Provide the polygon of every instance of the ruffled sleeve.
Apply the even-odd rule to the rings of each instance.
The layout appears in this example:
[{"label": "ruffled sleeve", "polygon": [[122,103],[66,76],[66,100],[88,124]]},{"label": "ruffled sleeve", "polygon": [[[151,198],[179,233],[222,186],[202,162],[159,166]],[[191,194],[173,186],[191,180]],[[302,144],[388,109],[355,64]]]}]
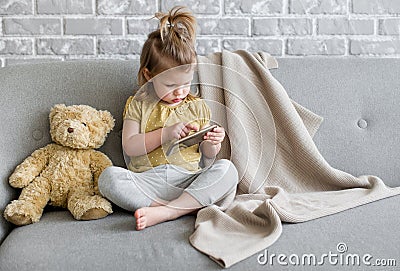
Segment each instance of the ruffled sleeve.
[{"label": "ruffled sleeve", "polygon": [[136,100],[134,97],[135,96],[130,96],[127,100],[124,110],[123,114],[123,118],[124,120],[128,119],[136,121],[140,123],[142,118],[142,109],[141,111],[142,104],[141,102]]}]

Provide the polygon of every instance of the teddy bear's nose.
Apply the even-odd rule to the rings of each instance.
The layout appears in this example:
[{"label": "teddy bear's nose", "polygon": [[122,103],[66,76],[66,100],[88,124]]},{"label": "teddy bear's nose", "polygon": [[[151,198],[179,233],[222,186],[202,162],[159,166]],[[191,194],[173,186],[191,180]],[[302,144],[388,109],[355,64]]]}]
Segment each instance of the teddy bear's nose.
[{"label": "teddy bear's nose", "polygon": [[74,129],[70,127],[67,129],[68,133],[73,133],[74,131]]}]

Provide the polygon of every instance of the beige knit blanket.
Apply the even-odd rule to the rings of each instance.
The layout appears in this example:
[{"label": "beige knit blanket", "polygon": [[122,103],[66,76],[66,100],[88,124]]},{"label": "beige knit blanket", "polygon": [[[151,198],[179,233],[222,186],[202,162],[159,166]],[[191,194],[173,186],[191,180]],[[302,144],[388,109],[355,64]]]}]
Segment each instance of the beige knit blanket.
[{"label": "beige knit blanket", "polygon": [[208,100],[213,112],[213,119],[225,127],[230,143],[222,147],[221,156],[232,160],[238,169],[240,177],[238,192],[234,200],[229,200],[200,210],[195,223],[195,231],[190,238],[191,244],[200,251],[208,255],[215,261],[224,267],[228,267],[268,247],[278,239],[282,230],[282,222],[302,222],[318,218],[384,198],[400,194],[400,188],[388,188],[379,177],[371,176],[355,177],[342,171],[332,168],[320,154],[312,139],[323,119],[292,101],[280,83],[271,74],[268,68],[277,68],[276,60],[265,53],[251,53],[246,51],[224,52],[198,57],[200,89],[202,97]]}]

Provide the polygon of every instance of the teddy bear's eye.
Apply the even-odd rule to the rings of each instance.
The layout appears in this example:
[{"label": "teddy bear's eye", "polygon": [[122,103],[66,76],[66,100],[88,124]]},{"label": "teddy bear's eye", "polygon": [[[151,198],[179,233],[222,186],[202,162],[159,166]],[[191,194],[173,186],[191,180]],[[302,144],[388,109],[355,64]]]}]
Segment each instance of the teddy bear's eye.
[{"label": "teddy bear's eye", "polygon": [[86,128],[87,124],[86,123],[82,122],[82,123]]}]

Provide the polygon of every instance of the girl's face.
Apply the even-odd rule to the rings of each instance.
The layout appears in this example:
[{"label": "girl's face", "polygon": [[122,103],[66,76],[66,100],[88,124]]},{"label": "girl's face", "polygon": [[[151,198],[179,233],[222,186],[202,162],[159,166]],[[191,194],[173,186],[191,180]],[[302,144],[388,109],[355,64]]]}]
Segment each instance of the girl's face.
[{"label": "girl's face", "polygon": [[154,89],[157,96],[163,101],[171,105],[177,105],[189,94],[190,90],[191,81],[193,80],[194,71],[191,67],[188,71],[187,66],[184,68],[173,68],[159,74],[152,78],[149,76],[147,68],[145,71],[145,76],[147,80],[153,83]]}]

